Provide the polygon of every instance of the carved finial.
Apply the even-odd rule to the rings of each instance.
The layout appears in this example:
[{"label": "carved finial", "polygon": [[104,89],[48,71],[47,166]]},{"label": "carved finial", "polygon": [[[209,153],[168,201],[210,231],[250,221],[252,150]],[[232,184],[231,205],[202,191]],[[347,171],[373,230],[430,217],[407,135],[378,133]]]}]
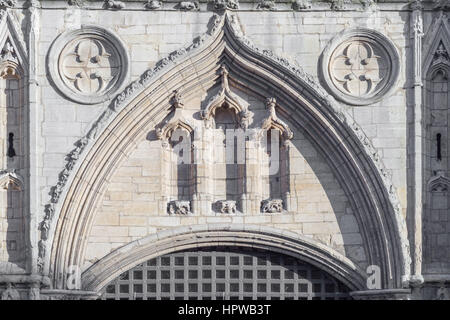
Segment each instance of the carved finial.
[{"label": "carved finial", "polygon": [[447,50],[444,45],[442,41],[441,41],[438,46],[434,54],[433,61],[433,65],[441,63],[444,63],[448,64],[450,60],[450,57]]},{"label": "carved finial", "polygon": [[176,108],[183,108],[184,105],[182,101],[182,97],[181,93],[177,90],[176,89],[173,93],[172,101],[172,105]]},{"label": "carved finial", "polygon": [[11,61],[17,63],[18,63],[18,61],[16,53],[14,48],[10,42],[11,41],[7,41],[4,46],[0,54],[0,61]]},{"label": "carved finial", "polygon": [[266,99],[266,105],[267,109],[271,110],[275,108],[276,104],[276,98],[272,97],[270,97]]},{"label": "carved finial", "polygon": [[220,69],[220,73],[222,77],[222,88],[226,89],[227,91],[229,88],[228,79],[228,75],[229,73],[225,65],[222,65]]}]

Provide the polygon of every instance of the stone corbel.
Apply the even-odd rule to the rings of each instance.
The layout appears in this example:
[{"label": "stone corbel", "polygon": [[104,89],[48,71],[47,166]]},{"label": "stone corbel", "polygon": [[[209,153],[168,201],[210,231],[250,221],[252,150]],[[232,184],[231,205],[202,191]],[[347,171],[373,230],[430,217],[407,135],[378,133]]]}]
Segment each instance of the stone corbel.
[{"label": "stone corbel", "polygon": [[283,200],[279,199],[268,199],[261,202],[261,212],[264,213],[281,213],[283,210]]},{"label": "stone corbel", "polygon": [[144,5],[145,9],[150,10],[156,10],[162,8],[162,2],[157,0],[148,0]]},{"label": "stone corbel", "polygon": [[236,213],[237,209],[236,208],[236,201],[232,200],[220,200],[222,201],[217,201],[217,208],[220,213],[225,214],[232,214]]},{"label": "stone corbel", "polygon": [[120,10],[125,8],[125,3],[121,1],[113,0],[105,0],[104,8],[106,9],[115,10]]},{"label": "stone corbel", "polygon": [[204,121],[207,128],[211,128],[214,127],[214,118],[216,110],[222,107],[230,108],[234,111],[238,118],[240,126],[245,130],[248,128],[250,117],[251,115],[248,109],[247,103],[230,91],[228,77],[228,71],[224,64],[220,69],[221,79],[221,88],[217,94],[211,98],[206,107],[202,112],[201,116]]},{"label": "stone corbel", "polygon": [[191,213],[191,206],[190,201],[180,201],[176,200],[174,201],[170,201],[168,204],[167,210],[170,215],[187,215]]}]

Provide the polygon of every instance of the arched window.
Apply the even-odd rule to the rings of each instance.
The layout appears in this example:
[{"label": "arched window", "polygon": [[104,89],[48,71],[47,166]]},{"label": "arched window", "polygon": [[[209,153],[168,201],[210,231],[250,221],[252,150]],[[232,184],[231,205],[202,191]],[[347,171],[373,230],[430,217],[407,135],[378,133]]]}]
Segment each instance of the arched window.
[{"label": "arched window", "polygon": [[24,180],[20,177],[25,176],[26,164],[26,156],[24,139],[25,135],[24,123],[26,123],[26,115],[24,109],[24,84],[23,70],[19,64],[15,50],[8,38],[1,52],[0,75],[0,183],[1,187],[0,194],[0,274],[3,270],[8,273],[15,272],[23,272],[26,268],[26,223],[24,213]]},{"label": "arched window", "polygon": [[449,214],[450,208],[449,179],[450,159],[449,155],[450,141],[450,97],[449,93],[450,83],[449,79],[450,65],[450,58],[444,42],[440,40],[433,54],[430,66],[426,74],[424,89],[426,126],[425,133],[425,142],[424,176],[426,183],[425,211],[423,218],[423,270],[424,274],[446,272],[450,266],[446,261],[450,261],[450,240],[447,235],[450,227],[450,219]]},{"label": "arched window", "polygon": [[161,158],[161,178],[162,208],[166,207],[169,214],[188,214],[192,212],[191,203],[194,197],[196,184],[195,177],[195,169],[193,143],[193,128],[184,117],[183,112],[183,104],[179,93],[175,92],[171,102],[175,111],[172,118],[164,124],[162,128],[157,129],[157,137],[162,141]]},{"label": "arched window", "polygon": [[270,213],[281,212],[285,209],[288,210],[289,194],[289,142],[294,135],[285,122],[284,122],[277,117],[275,109],[277,101],[273,98],[267,98],[266,105],[269,116],[263,121],[262,128],[262,143],[264,151],[262,171],[263,187],[263,200],[261,204],[261,211],[264,213]]},{"label": "arched window", "polygon": [[234,247],[207,247],[205,248],[172,253],[149,260],[123,273],[117,278],[111,281],[102,291],[101,299],[114,300],[162,300],[166,299],[213,300],[245,300],[249,299],[278,300],[345,300],[350,299],[349,290],[345,285],[324,271],[308,263],[292,257],[274,252],[263,250]]}]

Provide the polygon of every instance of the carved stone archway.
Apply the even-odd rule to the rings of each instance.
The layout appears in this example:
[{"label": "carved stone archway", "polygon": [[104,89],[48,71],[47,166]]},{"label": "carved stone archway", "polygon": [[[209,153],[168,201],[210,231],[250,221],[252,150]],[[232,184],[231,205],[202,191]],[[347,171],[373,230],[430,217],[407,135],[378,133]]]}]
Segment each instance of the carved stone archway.
[{"label": "carved stone archway", "polygon": [[39,263],[42,273],[51,273],[54,278],[54,288],[65,288],[66,266],[79,265],[83,259],[88,235],[93,219],[92,213],[117,165],[134,146],[137,141],[167,115],[168,102],[177,89],[188,100],[192,86],[214,84],[220,67],[226,65],[230,81],[235,88],[247,90],[262,98],[269,97],[276,91],[280,115],[290,118],[295,126],[301,128],[327,160],[349,198],[357,218],[370,263],[381,267],[383,288],[399,288],[404,280],[408,280],[410,259],[404,218],[401,213],[395,190],[376,152],[360,128],[311,77],[284,59],[276,56],[270,51],[257,48],[239,30],[236,16],[226,13],[212,16],[210,32],[196,39],[191,46],[179,50],[164,59],[125,90],[100,117],[97,123],[69,156],[69,160],[46,208],[46,215],[42,225],[47,226],[41,237]]},{"label": "carved stone archway", "polygon": [[248,247],[282,253],[312,264],[327,272],[341,281],[352,290],[360,290],[365,288],[365,273],[347,258],[335,251],[315,241],[292,232],[253,225],[228,225],[218,224],[209,226],[197,225],[176,228],[169,231],[163,231],[131,243],[109,254],[85,271],[82,276],[82,290],[98,292],[111,280],[123,272],[149,259],[177,251],[211,246],[211,244],[220,244],[221,246]]}]

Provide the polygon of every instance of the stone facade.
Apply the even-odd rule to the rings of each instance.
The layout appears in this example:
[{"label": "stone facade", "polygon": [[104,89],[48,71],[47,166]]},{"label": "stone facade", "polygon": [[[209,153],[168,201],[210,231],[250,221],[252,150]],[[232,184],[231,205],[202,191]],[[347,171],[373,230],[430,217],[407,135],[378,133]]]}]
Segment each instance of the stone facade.
[{"label": "stone facade", "polygon": [[[449,113],[450,30],[449,1],[252,1],[223,0],[207,1],[155,1],[20,0],[0,2],[0,206],[0,295],[6,299],[95,299],[107,282],[143,261],[170,252],[215,243],[255,246],[299,256],[332,274],[350,288],[355,299],[447,299],[450,295],[450,198]],[[368,285],[374,265],[379,272],[379,286]]]}]

